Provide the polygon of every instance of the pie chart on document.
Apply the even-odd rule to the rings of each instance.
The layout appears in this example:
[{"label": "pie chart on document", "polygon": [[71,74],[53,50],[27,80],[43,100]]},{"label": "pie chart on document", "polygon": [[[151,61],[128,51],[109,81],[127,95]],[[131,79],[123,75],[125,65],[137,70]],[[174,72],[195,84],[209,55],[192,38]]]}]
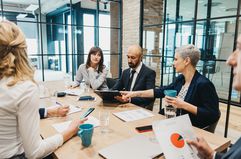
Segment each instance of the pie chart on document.
[{"label": "pie chart on document", "polygon": [[177,148],[183,148],[185,144],[184,138],[179,134],[177,133],[173,133],[172,135],[171,133],[170,140],[172,145]]}]

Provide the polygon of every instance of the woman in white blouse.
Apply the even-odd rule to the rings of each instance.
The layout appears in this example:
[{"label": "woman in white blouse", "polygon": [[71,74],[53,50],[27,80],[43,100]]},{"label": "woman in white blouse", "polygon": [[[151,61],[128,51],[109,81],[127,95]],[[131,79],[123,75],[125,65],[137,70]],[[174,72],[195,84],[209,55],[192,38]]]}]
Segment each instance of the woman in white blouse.
[{"label": "woman in white blouse", "polygon": [[38,111],[39,107],[39,95],[37,86],[33,78],[34,72],[28,60],[27,53],[27,48],[25,38],[22,32],[14,23],[7,21],[2,21],[0,24],[0,102],[0,158],[42,158],[51,153],[74,135],[75,135],[78,130],[78,126],[86,119],[82,120],[78,119],[73,121],[65,131],[43,140],[40,136],[39,123],[40,120]]},{"label": "woman in white blouse", "polygon": [[103,54],[102,50],[98,47],[92,47],[89,52],[86,64],[81,64],[78,69],[74,83],[72,86],[72,88],[79,86],[82,81],[83,80],[84,80],[86,85],[89,85],[92,89],[97,90],[97,89],[100,90],[108,89],[106,78],[108,71],[106,67],[103,63],[104,59],[103,58]]}]

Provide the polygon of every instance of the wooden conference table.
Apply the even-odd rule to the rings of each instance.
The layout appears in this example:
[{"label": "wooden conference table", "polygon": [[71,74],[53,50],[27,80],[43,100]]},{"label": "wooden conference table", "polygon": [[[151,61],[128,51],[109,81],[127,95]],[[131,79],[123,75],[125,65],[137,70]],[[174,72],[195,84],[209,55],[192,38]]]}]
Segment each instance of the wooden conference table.
[{"label": "wooden conference table", "polygon": [[[98,119],[99,111],[109,111],[110,113],[109,127],[110,131],[104,134],[100,131],[100,127],[95,128],[92,140],[91,146],[87,148],[84,148],[81,143],[81,139],[77,136],[72,138],[54,152],[54,158],[64,159],[68,158],[75,159],[97,159],[102,158],[98,153],[99,150],[106,147],[119,142],[123,140],[139,134],[134,128],[138,126],[151,125],[153,121],[158,120],[163,120],[165,117],[159,114],[156,114],[152,117],[136,121],[128,122],[124,122],[111,113],[139,108],[141,108],[129,103],[123,105],[119,105],[107,106],[103,105],[101,98],[91,91],[83,93],[83,95],[89,95],[97,97],[95,101],[77,101],[75,96],[67,96],[56,99],[60,102],[64,104],[70,104],[76,106],[80,106],[84,109],[80,112],[75,113],[62,118],[58,117],[49,118],[41,120],[40,125],[41,135],[44,139],[57,133],[55,129],[52,126],[52,124],[58,123],[79,118],[81,114],[91,107],[95,107],[95,111],[90,114]],[[212,148],[218,151],[222,151],[226,149],[230,144],[230,140],[227,139],[221,136],[210,133],[198,128],[193,127],[197,136],[201,136],[205,138],[208,142]],[[59,91],[64,89],[64,83],[61,81],[55,81],[53,82],[48,82],[42,83],[49,89],[54,89]],[[146,136],[151,137],[155,134],[152,132],[141,133]],[[41,103],[48,105],[48,100],[46,97],[45,99],[41,99]],[[164,158],[163,156],[159,158]]]}]

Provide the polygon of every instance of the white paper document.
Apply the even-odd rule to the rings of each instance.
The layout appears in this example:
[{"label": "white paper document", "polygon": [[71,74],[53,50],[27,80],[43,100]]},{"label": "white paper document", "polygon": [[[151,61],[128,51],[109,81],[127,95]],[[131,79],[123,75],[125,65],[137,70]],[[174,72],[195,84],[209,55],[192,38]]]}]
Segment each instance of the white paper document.
[{"label": "white paper document", "polygon": [[160,155],[162,153],[161,149],[159,145],[156,141],[151,141],[150,139],[143,135],[138,135],[120,142],[115,144],[111,145],[110,146],[100,150],[98,153],[105,158],[110,159],[150,159]]},{"label": "white paper document", "polygon": [[82,110],[79,106],[75,106],[71,105],[69,107],[70,109],[68,113],[68,115],[74,113],[78,112]]},{"label": "white paper document", "polygon": [[[72,114],[78,112],[82,110],[83,109],[78,106],[70,105],[69,106],[69,111],[67,115]],[[54,105],[47,108],[48,109],[53,109],[59,107],[61,107],[59,104],[58,105]]]},{"label": "white paper document", "polygon": [[197,155],[197,150],[186,143],[185,139],[195,140],[196,138],[192,128],[192,126],[188,115],[185,115],[174,118],[172,118],[153,122],[153,129],[157,139],[165,156],[166,159],[196,159],[200,158]]},{"label": "white paper document", "polygon": [[79,96],[84,93],[84,90],[80,89],[68,89],[64,91],[66,94],[75,96]]},{"label": "white paper document", "polygon": [[[72,121],[65,121],[67,122],[63,122],[51,125],[56,129],[56,131],[60,133],[67,129],[70,124]],[[99,120],[92,116],[88,116],[88,120],[86,121],[84,122],[86,123],[95,125],[93,126],[96,127],[100,125],[100,124]]]},{"label": "white paper document", "polygon": [[143,109],[137,109],[133,110],[125,111],[114,113],[113,114],[122,120],[127,122],[132,121],[138,120],[154,116],[153,114]]}]

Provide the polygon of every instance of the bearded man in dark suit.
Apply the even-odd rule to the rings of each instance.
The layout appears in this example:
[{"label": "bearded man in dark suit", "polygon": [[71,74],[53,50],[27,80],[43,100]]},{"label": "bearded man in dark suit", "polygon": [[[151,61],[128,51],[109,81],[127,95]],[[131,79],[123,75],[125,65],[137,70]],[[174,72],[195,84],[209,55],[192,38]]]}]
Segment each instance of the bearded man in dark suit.
[{"label": "bearded man in dark suit", "polygon": [[[124,70],[122,73],[121,77],[113,87],[112,89],[121,91],[122,90],[131,91],[146,90],[155,88],[155,79],[156,75],[155,71],[149,68],[144,64],[142,62],[143,55],[142,48],[138,45],[132,45],[128,48],[128,52],[127,55],[129,68]],[[120,96],[117,96],[116,99],[121,102],[124,103],[129,102],[144,108],[151,110],[153,109],[154,98],[146,98],[134,97],[127,101],[122,99]]]}]

